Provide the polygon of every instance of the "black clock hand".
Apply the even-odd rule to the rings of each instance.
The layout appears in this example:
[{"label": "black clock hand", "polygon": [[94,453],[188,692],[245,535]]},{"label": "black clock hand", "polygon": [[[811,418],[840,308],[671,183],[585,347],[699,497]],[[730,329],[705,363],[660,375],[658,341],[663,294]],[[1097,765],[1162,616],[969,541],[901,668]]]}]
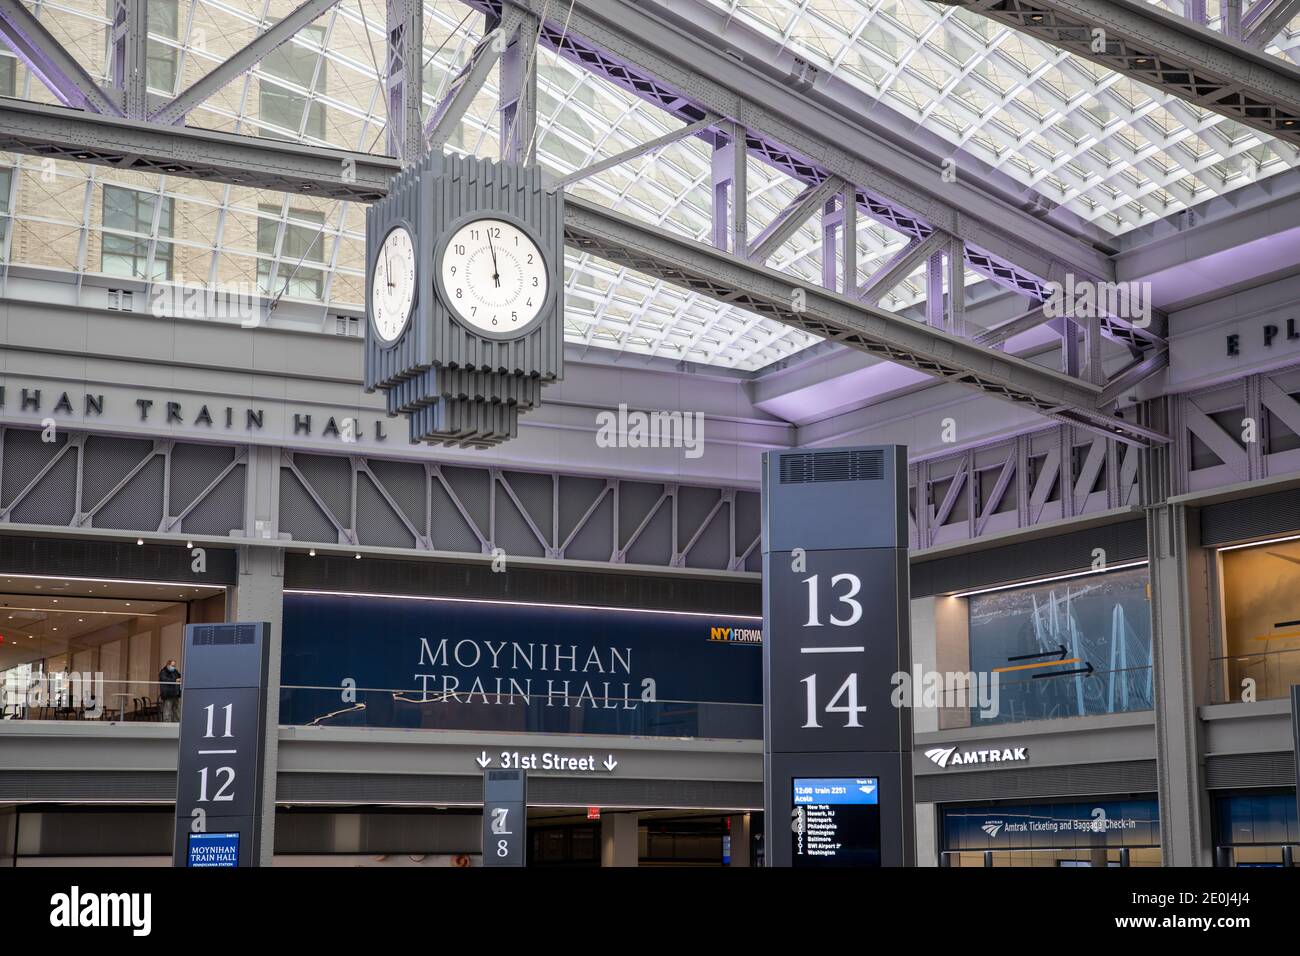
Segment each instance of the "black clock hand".
[{"label": "black clock hand", "polygon": [[493,262],[494,271],[493,276],[495,287],[500,288],[499,271],[495,254],[494,246],[492,242],[492,236],[490,227],[487,231],[489,246]]}]

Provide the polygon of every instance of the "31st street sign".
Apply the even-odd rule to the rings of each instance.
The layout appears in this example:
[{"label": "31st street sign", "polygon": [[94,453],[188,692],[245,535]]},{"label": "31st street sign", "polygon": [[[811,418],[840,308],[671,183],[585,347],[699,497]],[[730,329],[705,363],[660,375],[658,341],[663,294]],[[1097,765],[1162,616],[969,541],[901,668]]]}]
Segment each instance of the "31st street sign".
[{"label": "31st street sign", "polygon": [[533,752],[517,751],[502,751],[492,754],[485,750],[473,759],[481,769],[495,768],[561,772],[566,773],[592,773],[599,774],[612,773],[620,763],[611,753],[603,756],[587,753],[567,754],[550,751]]}]

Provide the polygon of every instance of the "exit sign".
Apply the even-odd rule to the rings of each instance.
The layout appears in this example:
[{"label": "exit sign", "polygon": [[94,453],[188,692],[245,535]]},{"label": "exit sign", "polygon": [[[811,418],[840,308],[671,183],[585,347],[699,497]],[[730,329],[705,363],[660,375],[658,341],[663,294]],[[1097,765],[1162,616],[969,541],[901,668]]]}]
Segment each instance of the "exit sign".
[{"label": "exit sign", "polygon": [[598,807],[587,807],[587,820],[599,820],[601,816],[601,809]]}]

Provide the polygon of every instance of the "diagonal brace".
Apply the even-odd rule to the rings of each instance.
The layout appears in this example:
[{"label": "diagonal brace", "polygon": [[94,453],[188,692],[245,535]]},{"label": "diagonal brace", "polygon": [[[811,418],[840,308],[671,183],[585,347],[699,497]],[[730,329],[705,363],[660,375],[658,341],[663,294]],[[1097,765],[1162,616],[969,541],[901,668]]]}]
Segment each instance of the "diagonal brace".
[{"label": "diagonal brace", "polygon": [[516,8],[506,4],[503,8],[501,21],[495,29],[483,36],[442,100],[430,115],[425,127],[426,146],[430,150],[441,150],[451,138],[465,112],[481,88],[492,68],[505,50],[511,38],[523,23],[523,14]]},{"label": "diagonal brace", "polygon": [[149,119],[155,123],[173,125],[182,121],[188,113],[239,76],[251,70],[268,55],[291,39],[306,26],[335,6],[341,0],[305,0],[302,4],[171,100],[153,112]]},{"label": "diagonal brace", "polygon": [[764,262],[793,235],[815,213],[820,211],[829,198],[843,189],[845,185],[838,177],[828,176],[820,184],[807,186],[793,202],[789,205],[756,237],[747,250],[747,257],[754,262]]},{"label": "diagonal brace", "polygon": [[64,105],[93,112],[120,117],[124,114],[111,95],[96,82],[71,52],[62,46],[28,8],[19,0],[0,0],[0,37]]}]

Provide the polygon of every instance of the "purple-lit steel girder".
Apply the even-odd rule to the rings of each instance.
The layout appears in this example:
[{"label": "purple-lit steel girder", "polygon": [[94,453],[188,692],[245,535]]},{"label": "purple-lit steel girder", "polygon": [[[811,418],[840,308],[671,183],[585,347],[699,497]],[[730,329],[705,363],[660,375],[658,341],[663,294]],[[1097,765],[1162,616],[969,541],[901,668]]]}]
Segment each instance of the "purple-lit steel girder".
[{"label": "purple-lit steel girder", "polygon": [[64,105],[112,116],[123,116],[123,109],[90,75],[76,58],[57,41],[29,9],[19,0],[0,0],[0,38]]},{"label": "purple-lit steel girder", "polygon": [[[710,112],[648,72],[606,52],[560,25],[543,21],[540,33],[541,41],[578,66],[630,92],[689,124],[705,121]],[[970,243],[964,243],[965,266],[1000,286],[1039,301],[1049,298],[1048,278],[1035,275]],[[745,136],[748,152],[800,182],[816,187],[833,175],[797,150],[756,129],[747,129]],[[873,219],[896,232],[922,241],[936,231],[934,226],[903,207],[856,185],[857,206]],[[1158,336],[1109,318],[1103,321],[1103,330],[1108,337],[1137,351],[1162,343]],[[718,132],[707,126],[694,134],[712,145]],[[488,12],[499,5],[481,0],[466,0],[470,5]]]},{"label": "purple-lit steel girder", "polygon": [[[573,63],[690,124],[703,120],[709,115],[707,110],[650,73],[599,48],[586,39],[565,29],[563,20],[558,23],[542,22],[541,41]],[[794,148],[759,130],[747,129],[746,145],[749,152],[776,169],[805,184],[817,186],[830,176],[829,172]],[[990,280],[1023,295],[1041,299],[1047,297],[1046,280],[967,243],[965,253],[967,266]],[[934,231],[934,226],[901,206],[863,188],[857,186],[858,205],[867,215],[894,231],[922,241]],[[487,12],[496,10],[500,5],[486,0],[466,0],[470,5]],[[707,129],[694,134],[712,144],[714,132]]]}]

